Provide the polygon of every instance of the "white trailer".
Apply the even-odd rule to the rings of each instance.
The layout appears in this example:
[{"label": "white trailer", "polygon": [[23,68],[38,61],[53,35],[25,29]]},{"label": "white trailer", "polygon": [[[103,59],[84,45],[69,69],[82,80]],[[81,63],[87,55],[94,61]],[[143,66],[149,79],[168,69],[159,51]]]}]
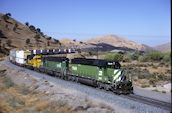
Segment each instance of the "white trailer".
[{"label": "white trailer", "polygon": [[32,53],[28,50],[26,51],[22,50],[18,50],[17,52],[16,50],[16,62],[17,64],[22,66],[23,65],[26,63],[27,56],[31,54]]}]

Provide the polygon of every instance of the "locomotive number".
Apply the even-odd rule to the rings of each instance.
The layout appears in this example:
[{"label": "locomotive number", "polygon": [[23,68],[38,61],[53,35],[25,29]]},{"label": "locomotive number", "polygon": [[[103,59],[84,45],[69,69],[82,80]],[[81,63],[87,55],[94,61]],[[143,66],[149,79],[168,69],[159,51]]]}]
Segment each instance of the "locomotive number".
[{"label": "locomotive number", "polygon": [[57,64],[57,67],[60,68],[61,68],[61,64]]},{"label": "locomotive number", "polygon": [[77,70],[77,67],[72,66],[72,70]]}]

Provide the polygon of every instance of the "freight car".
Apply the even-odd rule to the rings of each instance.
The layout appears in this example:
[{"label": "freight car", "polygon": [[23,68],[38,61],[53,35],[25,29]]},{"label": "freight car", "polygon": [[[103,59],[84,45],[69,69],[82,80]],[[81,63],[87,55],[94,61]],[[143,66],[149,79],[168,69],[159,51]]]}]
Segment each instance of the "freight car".
[{"label": "freight car", "polygon": [[[64,57],[55,57],[45,56],[33,54],[29,55],[27,55],[27,59],[25,60],[24,67],[35,70],[40,72],[50,74],[48,75],[59,77],[66,80],[69,80],[81,83],[100,88],[101,89],[110,90],[118,94],[122,94],[120,93],[126,94],[133,93],[133,89],[131,79],[130,81],[124,73],[124,72],[125,71],[120,68],[121,67],[120,63],[117,61],[113,61],[94,59],[76,58],[69,60],[68,58]],[[11,62],[15,62],[12,57],[16,56],[11,54],[10,55],[10,60]],[[18,64],[16,64],[20,66],[22,65]]]}]

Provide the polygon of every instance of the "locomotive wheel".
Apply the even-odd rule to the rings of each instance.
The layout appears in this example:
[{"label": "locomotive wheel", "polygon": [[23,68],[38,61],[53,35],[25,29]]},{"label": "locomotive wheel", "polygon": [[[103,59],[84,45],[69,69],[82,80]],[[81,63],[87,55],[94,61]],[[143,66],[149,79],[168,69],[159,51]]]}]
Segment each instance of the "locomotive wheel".
[{"label": "locomotive wheel", "polygon": [[103,89],[104,88],[102,83],[100,82],[98,82],[97,85],[99,89]]}]

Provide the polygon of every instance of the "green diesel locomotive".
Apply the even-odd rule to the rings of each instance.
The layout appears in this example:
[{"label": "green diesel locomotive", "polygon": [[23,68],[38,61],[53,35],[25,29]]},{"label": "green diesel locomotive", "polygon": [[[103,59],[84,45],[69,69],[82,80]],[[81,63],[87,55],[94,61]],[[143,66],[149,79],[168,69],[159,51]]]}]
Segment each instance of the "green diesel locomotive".
[{"label": "green diesel locomotive", "polygon": [[61,78],[67,80],[75,81],[81,83],[92,86],[107,90],[110,90],[116,93],[121,94],[121,93],[125,94],[132,93],[133,91],[132,83],[131,80],[128,79],[124,73],[124,70],[120,68],[121,66],[119,62],[115,61],[111,61],[96,59],[77,58],[71,59],[71,61],[68,60],[70,59],[63,57],[42,57],[41,61],[41,65],[38,67],[34,67],[41,72],[47,73]]}]

